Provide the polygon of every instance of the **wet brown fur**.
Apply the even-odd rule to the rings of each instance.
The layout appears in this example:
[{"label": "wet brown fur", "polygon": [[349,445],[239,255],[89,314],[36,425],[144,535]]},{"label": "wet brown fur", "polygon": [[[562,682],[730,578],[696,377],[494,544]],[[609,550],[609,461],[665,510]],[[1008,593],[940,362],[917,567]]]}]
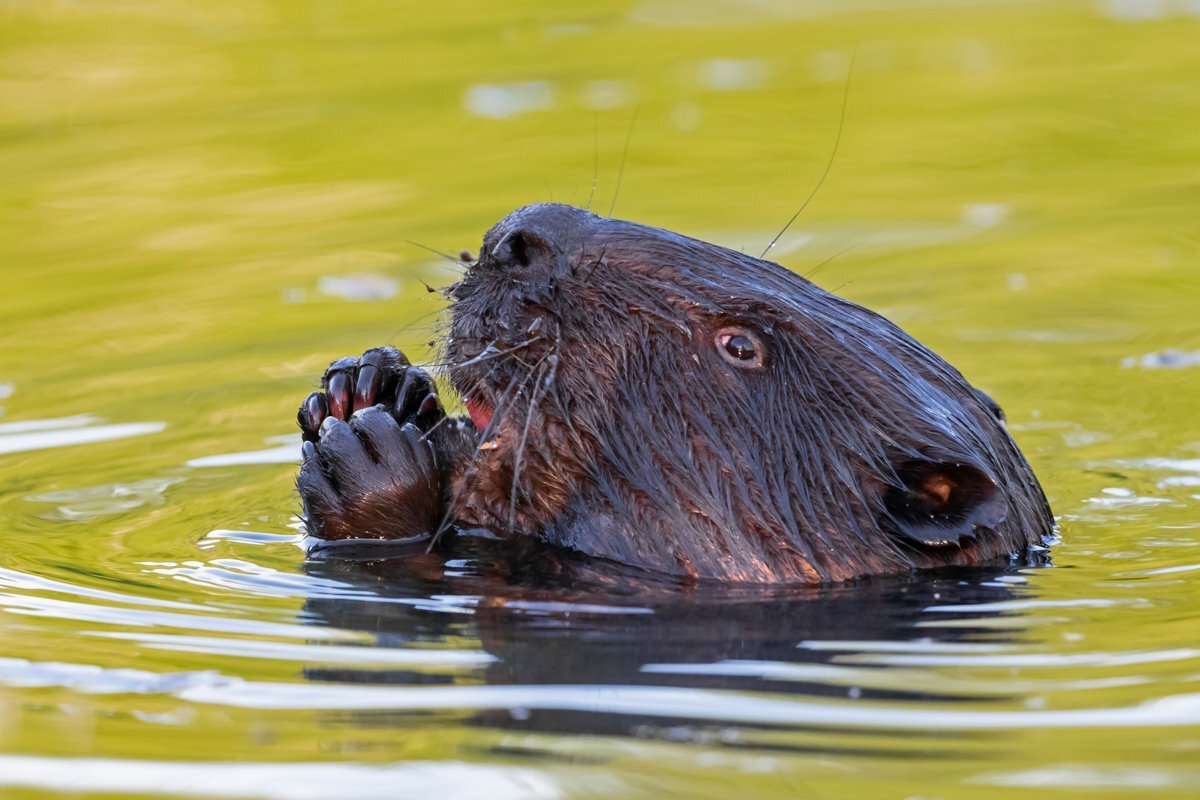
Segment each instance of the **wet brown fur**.
[{"label": "wet brown fur", "polygon": [[[541,204],[516,210],[487,233],[480,258],[452,290],[451,326],[443,348],[454,388],[495,408],[492,425],[480,438],[463,422],[453,443],[432,434],[444,474],[454,475],[444,488],[447,520],[487,527],[504,535],[531,536],[593,556],[689,577],[764,583],[813,583],[941,565],[982,563],[1042,544],[1053,533],[1053,519],[1037,479],[998,418],[998,409],[949,365],[886,319],[829,293],[779,265],[663,230],[597,216],[569,206]],[[720,357],[713,336],[726,325],[752,330],[767,347],[762,369],[745,370]]]}]

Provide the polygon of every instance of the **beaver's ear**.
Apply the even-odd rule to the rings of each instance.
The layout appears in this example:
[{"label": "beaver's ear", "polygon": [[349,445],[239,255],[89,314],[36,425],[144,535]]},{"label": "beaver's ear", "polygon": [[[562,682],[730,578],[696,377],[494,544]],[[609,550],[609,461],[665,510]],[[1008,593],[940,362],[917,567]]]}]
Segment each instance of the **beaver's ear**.
[{"label": "beaver's ear", "polygon": [[965,538],[973,538],[979,528],[994,529],[1002,523],[1007,513],[1007,503],[994,478],[983,470],[969,463],[937,461],[919,459],[901,462],[894,467],[904,487],[889,487],[884,493],[884,504],[887,511],[883,526],[894,534],[921,545],[935,547],[956,545]]}]

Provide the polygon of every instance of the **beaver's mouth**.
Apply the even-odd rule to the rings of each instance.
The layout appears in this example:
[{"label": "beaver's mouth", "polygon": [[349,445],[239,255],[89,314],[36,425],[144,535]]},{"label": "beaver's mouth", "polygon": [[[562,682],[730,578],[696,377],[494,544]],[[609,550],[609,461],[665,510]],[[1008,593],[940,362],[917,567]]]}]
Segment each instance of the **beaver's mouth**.
[{"label": "beaver's mouth", "polygon": [[477,430],[482,433],[487,431],[492,422],[494,412],[494,408],[477,396],[467,395],[464,399],[464,403],[471,419]]},{"label": "beaver's mouth", "polygon": [[484,339],[473,337],[466,339],[452,337],[449,343],[449,354],[452,365],[449,372],[450,383],[457,390],[472,423],[481,436],[486,438],[480,445],[480,450],[495,450],[511,432],[510,418],[516,405],[523,407],[522,396],[527,390],[526,385],[533,377],[526,372],[529,368],[520,355],[528,343],[511,346],[496,338]]}]

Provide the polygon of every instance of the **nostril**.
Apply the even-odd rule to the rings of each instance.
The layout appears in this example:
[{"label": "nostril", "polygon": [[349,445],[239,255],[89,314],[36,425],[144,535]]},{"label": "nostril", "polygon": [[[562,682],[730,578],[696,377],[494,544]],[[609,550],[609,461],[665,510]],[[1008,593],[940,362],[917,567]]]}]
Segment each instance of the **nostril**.
[{"label": "nostril", "polygon": [[507,234],[491,251],[491,258],[497,265],[513,268],[527,268],[532,266],[538,261],[550,256],[552,249],[549,243],[538,235],[526,230],[516,230]]},{"label": "nostril", "polygon": [[521,232],[515,232],[510,238],[509,245],[511,252],[511,259],[514,264],[523,267],[528,267],[530,263],[529,244],[525,235]]}]

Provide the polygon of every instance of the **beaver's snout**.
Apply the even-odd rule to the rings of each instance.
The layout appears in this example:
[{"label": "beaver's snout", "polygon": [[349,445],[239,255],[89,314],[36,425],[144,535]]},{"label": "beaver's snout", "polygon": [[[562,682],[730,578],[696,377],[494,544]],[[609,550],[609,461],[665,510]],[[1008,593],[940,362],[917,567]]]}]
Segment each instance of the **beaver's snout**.
[{"label": "beaver's snout", "polygon": [[494,226],[485,236],[479,262],[479,267],[506,270],[533,271],[559,268],[567,255],[577,250],[588,237],[597,218],[583,210],[561,205],[547,203],[527,206],[514,211]]}]

